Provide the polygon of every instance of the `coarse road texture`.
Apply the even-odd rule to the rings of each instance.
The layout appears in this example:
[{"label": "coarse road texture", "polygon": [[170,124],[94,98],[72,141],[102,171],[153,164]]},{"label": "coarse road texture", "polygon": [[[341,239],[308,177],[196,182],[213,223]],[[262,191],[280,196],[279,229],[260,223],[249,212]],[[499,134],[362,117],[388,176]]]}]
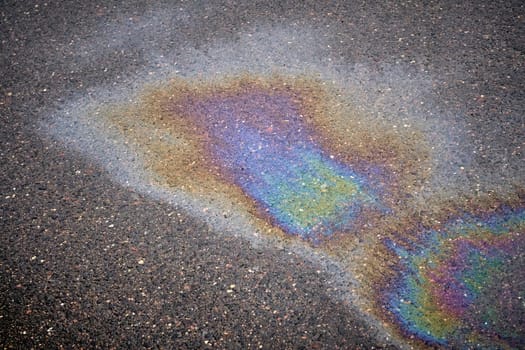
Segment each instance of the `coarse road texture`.
[{"label": "coarse road texture", "polygon": [[56,114],[75,114],[75,101],[103,99],[114,91],[117,99],[157,76],[205,77],[240,70],[264,74],[274,69],[295,74],[320,72],[322,79],[340,78],[352,86],[356,104],[407,123],[428,121],[429,142],[443,153],[443,161],[436,165],[442,175],[434,178],[436,189],[448,181],[458,188],[472,186],[486,193],[499,192],[503,198],[515,187],[525,187],[523,163],[525,100],[525,8],[522,1],[328,1],[55,1],[2,1],[0,5],[0,344],[4,349],[217,348],[361,349],[396,348],[404,346],[368,320],[340,292],[341,287],[320,263],[283,244],[255,245],[241,234],[227,234],[189,209],[126,186],[89,150],[86,155],[68,143],[41,130]]}]

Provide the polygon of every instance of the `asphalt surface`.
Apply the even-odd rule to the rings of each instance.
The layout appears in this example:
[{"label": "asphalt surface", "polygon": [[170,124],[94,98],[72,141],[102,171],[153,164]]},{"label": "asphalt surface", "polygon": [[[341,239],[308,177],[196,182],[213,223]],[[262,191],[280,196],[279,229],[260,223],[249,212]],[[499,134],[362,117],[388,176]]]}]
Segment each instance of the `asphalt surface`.
[{"label": "asphalt surface", "polygon": [[[401,346],[367,323],[359,312],[335,291],[334,283],[323,268],[297,252],[281,246],[255,246],[240,235],[226,235],[184,207],[179,207],[122,185],[99,161],[42,132],[42,124],[78,98],[97,99],[103,91],[133,89],[151,72],[160,76],[175,73],[203,76],[228,69],[229,59],[235,57],[230,65],[261,71],[289,64],[291,71],[324,70],[362,80],[359,101],[380,112],[393,111],[408,118],[429,120],[430,131],[448,124],[452,130],[448,145],[439,135],[433,140],[451,160],[441,168],[466,167],[465,174],[435,179],[436,183],[449,181],[455,186],[502,193],[502,197],[523,185],[523,155],[525,103],[525,9],[522,1],[478,2],[366,2],[223,2],[91,1],[3,1],[0,5],[0,116],[2,123],[0,130],[0,343],[3,348],[181,348],[258,348],[353,349],[394,348]],[[271,46],[297,34],[305,36],[290,47]],[[246,35],[255,38],[250,49],[242,48]]]}]

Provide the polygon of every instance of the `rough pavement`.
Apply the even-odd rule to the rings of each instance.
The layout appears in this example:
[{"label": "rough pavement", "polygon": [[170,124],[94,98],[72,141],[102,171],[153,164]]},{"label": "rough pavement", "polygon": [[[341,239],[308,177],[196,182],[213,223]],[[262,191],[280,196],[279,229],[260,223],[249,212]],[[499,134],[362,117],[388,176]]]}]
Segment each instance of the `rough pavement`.
[{"label": "rough pavement", "polygon": [[[445,176],[434,179],[438,183],[450,181],[454,188],[470,187],[505,198],[512,197],[512,189],[525,187],[523,176],[525,30],[525,8],[521,2],[414,2],[375,3],[363,2],[224,2],[196,3],[148,2],[4,1],[0,6],[1,71],[0,100],[1,121],[0,177],[0,343],[5,348],[375,348],[395,348],[403,345],[370,325],[340,293],[341,283],[337,284],[324,267],[285,245],[254,245],[241,234],[224,234],[187,208],[179,207],[122,185],[98,160],[42,132],[42,125],[61,111],[72,111],[70,102],[82,99],[99,100],[105,92],[116,90],[118,99],[147,80],[176,73],[184,76],[207,75],[228,71],[234,65],[262,73],[275,66],[295,73],[323,71],[352,80],[357,102],[381,114],[428,120],[430,140],[451,160],[438,165]],[[445,140],[437,128],[447,124],[452,132]]]}]

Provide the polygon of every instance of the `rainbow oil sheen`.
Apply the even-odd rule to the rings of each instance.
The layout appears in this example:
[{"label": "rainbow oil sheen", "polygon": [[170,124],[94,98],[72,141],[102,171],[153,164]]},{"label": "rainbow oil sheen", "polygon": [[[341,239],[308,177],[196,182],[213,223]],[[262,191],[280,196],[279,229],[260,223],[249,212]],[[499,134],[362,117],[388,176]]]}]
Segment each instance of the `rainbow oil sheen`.
[{"label": "rainbow oil sheen", "polygon": [[523,287],[525,234],[525,212],[523,208],[514,209],[506,207],[498,211],[476,216],[466,214],[447,223],[438,229],[420,231],[416,241],[409,243],[400,239],[397,244],[391,240],[387,241],[388,246],[399,256],[399,274],[384,294],[383,304],[394,316],[394,320],[405,334],[414,335],[428,343],[463,348],[473,347],[490,349],[499,348],[518,348],[525,343],[525,291]]},{"label": "rainbow oil sheen", "polygon": [[173,109],[173,119],[180,115],[185,115],[198,132],[206,135],[205,156],[209,165],[217,169],[223,178],[227,179],[240,188],[248,196],[253,199],[258,207],[265,212],[270,220],[286,232],[315,242],[339,232],[350,231],[355,219],[364,208],[380,208],[379,201],[369,178],[374,175],[374,167],[369,167],[370,173],[357,172],[350,165],[337,160],[315,142],[314,131],[306,125],[298,105],[294,103],[292,94],[257,88],[252,88],[232,94],[220,94],[184,100]]}]

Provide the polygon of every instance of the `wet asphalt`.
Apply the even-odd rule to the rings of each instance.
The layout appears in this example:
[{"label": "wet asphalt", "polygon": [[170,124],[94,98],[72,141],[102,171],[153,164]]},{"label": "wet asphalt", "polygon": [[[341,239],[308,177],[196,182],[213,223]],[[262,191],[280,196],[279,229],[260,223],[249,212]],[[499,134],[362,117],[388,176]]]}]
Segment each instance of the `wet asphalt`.
[{"label": "wet asphalt", "polygon": [[[435,82],[436,105],[454,109],[472,129],[475,147],[483,146],[476,156],[476,172],[487,172],[504,167],[506,176],[523,186],[523,178],[516,178],[523,160],[519,153],[511,159],[500,156],[503,151],[523,148],[525,105],[525,9],[522,1],[478,2],[390,2],[386,4],[362,2],[234,2],[66,1],[3,1],[0,5],[0,119],[0,345],[7,349],[173,348],[182,349],[211,348],[373,349],[394,347],[369,328],[352,307],[335,297],[330,279],[315,264],[285,249],[255,247],[235,236],[221,235],[185,210],[142,195],[115,182],[101,166],[39,133],[39,123],[69,100],[142,70],[148,63],[148,44],[163,52],[177,52],[181,46],[203,51],[212,42],[234,38],[238,32],[256,22],[271,25],[317,23],[337,25],[337,38],[353,38],[334,50],[343,62],[359,61],[380,69],[382,62],[413,61],[439,78]],[[113,52],[82,43],[96,43],[102,23],[118,23],[150,13],[154,7],[191,9],[199,20],[189,20],[177,27],[176,41],[154,31],[143,40],[152,42],[139,46],[129,40]],[[77,50],[91,50],[88,63],[80,61]],[[107,29],[109,35],[118,35],[118,26]]]}]

